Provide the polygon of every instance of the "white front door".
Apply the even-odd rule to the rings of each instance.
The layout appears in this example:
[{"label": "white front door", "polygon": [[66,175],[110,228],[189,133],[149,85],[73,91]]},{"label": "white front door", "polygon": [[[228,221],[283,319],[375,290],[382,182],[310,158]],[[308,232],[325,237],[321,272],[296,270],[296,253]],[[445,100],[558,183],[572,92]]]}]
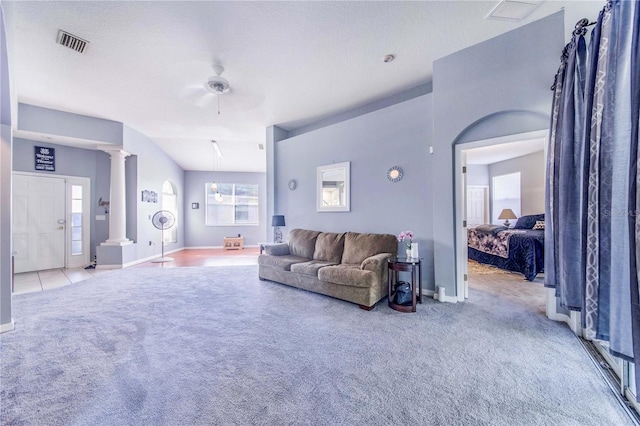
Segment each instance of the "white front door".
[{"label": "white front door", "polygon": [[15,259],[15,273],[57,268],[63,268],[65,264],[65,231],[66,227],[65,212],[65,180],[58,178],[13,174],[13,247]]}]

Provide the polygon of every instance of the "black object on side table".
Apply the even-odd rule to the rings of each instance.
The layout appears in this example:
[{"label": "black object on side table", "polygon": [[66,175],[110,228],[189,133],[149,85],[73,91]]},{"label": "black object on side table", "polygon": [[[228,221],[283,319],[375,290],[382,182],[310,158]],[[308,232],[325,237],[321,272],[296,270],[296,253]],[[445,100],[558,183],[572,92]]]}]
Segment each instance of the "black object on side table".
[{"label": "black object on side table", "polygon": [[[387,264],[388,268],[388,306],[395,310],[403,312],[416,312],[416,306],[417,302],[422,303],[422,275],[421,258],[411,258],[395,257],[388,260]],[[411,281],[410,285],[411,293],[411,302],[404,304],[395,303],[398,289],[401,285],[398,279],[398,272],[411,272]],[[416,269],[419,274],[416,280]]]}]

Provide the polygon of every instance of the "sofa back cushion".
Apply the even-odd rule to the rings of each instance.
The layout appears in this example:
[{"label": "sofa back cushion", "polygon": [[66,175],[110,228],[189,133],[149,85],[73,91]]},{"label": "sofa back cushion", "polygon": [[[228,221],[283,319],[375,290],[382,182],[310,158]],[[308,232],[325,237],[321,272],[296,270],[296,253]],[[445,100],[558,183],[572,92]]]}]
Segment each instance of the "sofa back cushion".
[{"label": "sofa back cushion", "polygon": [[341,264],[359,264],[367,258],[380,253],[390,253],[396,256],[398,247],[398,242],[395,235],[387,234],[376,234],[348,232],[345,237],[344,251]]},{"label": "sofa back cushion", "polygon": [[335,263],[340,263],[343,255],[345,233],[320,233],[317,238],[313,259],[323,261]]},{"label": "sofa back cushion", "polygon": [[320,232],[300,229],[293,229],[289,234],[289,250],[291,255],[311,259],[313,258],[317,237]]}]

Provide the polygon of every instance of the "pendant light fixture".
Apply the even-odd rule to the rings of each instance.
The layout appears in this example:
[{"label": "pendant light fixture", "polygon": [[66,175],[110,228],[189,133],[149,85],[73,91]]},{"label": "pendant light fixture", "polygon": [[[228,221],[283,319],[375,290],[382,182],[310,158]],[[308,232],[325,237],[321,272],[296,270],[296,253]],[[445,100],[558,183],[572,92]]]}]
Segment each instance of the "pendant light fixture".
[{"label": "pendant light fixture", "polygon": [[223,198],[219,191],[218,185],[215,178],[215,174],[219,164],[222,154],[221,150],[218,144],[215,140],[211,140],[214,151],[213,158],[213,166],[214,178],[212,183],[211,188],[215,193],[214,197],[217,202],[222,202]]}]

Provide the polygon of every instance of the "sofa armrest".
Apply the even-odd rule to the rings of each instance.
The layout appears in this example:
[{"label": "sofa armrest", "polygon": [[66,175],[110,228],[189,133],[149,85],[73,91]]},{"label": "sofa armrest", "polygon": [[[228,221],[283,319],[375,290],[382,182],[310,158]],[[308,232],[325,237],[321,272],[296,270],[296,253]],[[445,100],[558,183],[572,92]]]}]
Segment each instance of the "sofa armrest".
[{"label": "sofa armrest", "polygon": [[386,271],[386,266],[387,260],[393,256],[391,253],[380,253],[373,256],[367,258],[361,263],[360,269],[365,270],[369,270],[377,273],[382,274]]},{"label": "sofa armrest", "polygon": [[282,256],[289,255],[290,253],[289,247],[288,243],[281,243],[279,244],[265,245],[265,250],[266,254],[276,256]]}]

